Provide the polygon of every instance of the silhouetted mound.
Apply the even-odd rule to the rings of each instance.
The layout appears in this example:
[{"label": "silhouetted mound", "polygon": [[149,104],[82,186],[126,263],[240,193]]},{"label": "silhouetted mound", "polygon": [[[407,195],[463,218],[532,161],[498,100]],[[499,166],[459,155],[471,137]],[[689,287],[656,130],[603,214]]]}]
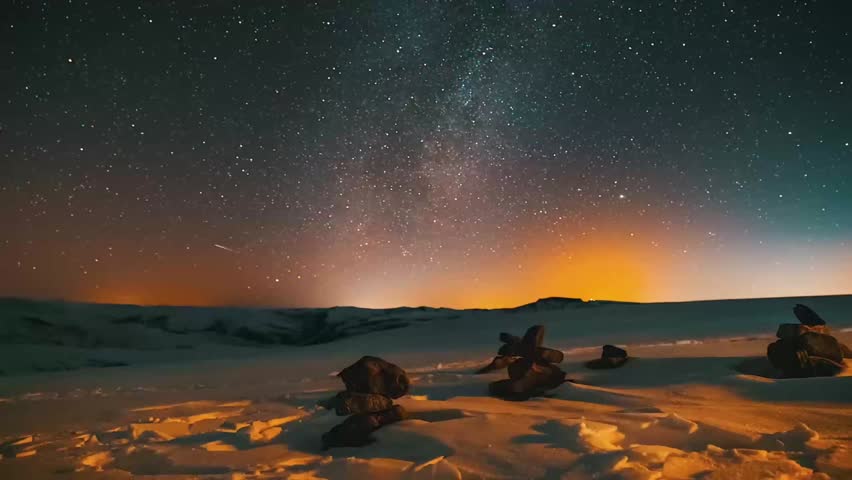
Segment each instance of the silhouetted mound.
[{"label": "silhouetted mound", "polygon": [[346,386],[347,391],[351,392],[383,395],[392,398],[399,398],[408,392],[410,385],[410,380],[403,369],[378,357],[364,356],[352,365],[341,371],[338,375]]},{"label": "silhouetted mound", "polygon": [[402,406],[393,404],[393,398],[398,398],[406,394],[410,387],[410,380],[403,369],[378,357],[365,356],[343,370],[338,375],[346,385],[346,391],[340,392],[330,399],[319,402],[320,406],[335,411],[339,416],[350,415],[344,422],[336,426],[322,436],[323,449],[338,447],[356,447],[372,443],[371,433],[385,425],[401,420],[407,416]]},{"label": "silhouetted mound", "polygon": [[372,433],[383,426],[400,421],[407,417],[407,413],[401,405],[394,405],[390,408],[382,411],[371,413],[358,413],[349,417],[342,423],[334,427],[328,432],[322,435],[323,450],[335,447],[354,447],[363,446],[373,442]]},{"label": "silhouetted mound", "polygon": [[550,297],[546,298],[543,298],[531,303],[512,308],[507,310],[518,313],[525,313],[554,310],[559,310],[584,304],[585,303],[582,299],[576,298],[554,297]]},{"label": "silhouetted mound", "polygon": [[840,373],[845,367],[843,358],[849,354],[849,348],[832,336],[830,330],[823,319],[811,309],[805,305],[797,304],[792,311],[802,324],[780,324],[776,334],[779,339],[768,346],[767,351],[767,356],[772,366],[781,371],[784,377],[796,378],[800,377],[831,376]]},{"label": "silhouetted mound", "polygon": [[586,367],[592,369],[607,369],[616,368],[621,366],[628,361],[629,358],[626,350],[612,345],[604,345],[602,348],[601,358],[586,362]]},{"label": "silhouetted mound", "polygon": [[565,358],[561,351],[542,347],[544,336],[544,326],[537,325],[529,328],[522,338],[504,332],[499,334],[499,339],[505,343],[498,349],[498,354],[489,365],[481,369],[476,373],[484,373],[508,367],[509,379],[492,382],[489,386],[489,393],[494,396],[511,400],[525,400],[531,397],[541,395],[565,382],[565,373],[552,363],[560,363]]}]

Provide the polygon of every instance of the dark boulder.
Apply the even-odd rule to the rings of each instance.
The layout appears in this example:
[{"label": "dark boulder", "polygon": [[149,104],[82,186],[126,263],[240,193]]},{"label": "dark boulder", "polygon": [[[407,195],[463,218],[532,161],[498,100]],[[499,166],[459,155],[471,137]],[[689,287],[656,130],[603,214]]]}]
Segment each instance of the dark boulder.
[{"label": "dark boulder", "polygon": [[808,332],[798,337],[798,343],[800,347],[807,351],[809,355],[826,358],[839,363],[843,363],[843,351],[840,343],[834,336],[812,332]]},{"label": "dark boulder", "polygon": [[349,392],[383,395],[392,398],[398,398],[406,394],[409,390],[411,382],[406,373],[403,369],[378,357],[364,356],[352,365],[342,370],[338,375],[342,380]]},{"label": "dark boulder", "polygon": [[335,411],[337,415],[342,416],[361,413],[371,413],[383,411],[389,409],[393,406],[393,401],[389,398],[383,395],[375,394],[368,394],[345,391],[339,393],[327,401],[322,403],[321,406]]},{"label": "dark boulder", "polygon": [[819,315],[807,306],[797,303],[793,309],[794,314],[803,325],[813,326],[818,325],[825,325],[826,323]]},{"label": "dark boulder", "polygon": [[602,358],[627,358],[627,351],[621,348],[611,345],[607,344],[602,347]]},{"label": "dark boulder", "polygon": [[828,376],[836,375],[844,370],[844,364],[827,358],[809,355],[807,351],[795,348],[794,342],[779,340],[769,345],[767,349],[767,355],[772,365],[783,373],[784,377],[793,378]]},{"label": "dark boulder", "polygon": [[[548,390],[552,390],[566,381],[565,374],[561,369],[552,365],[544,365],[532,362],[527,368],[513,372],[514,378],[497,381],[489,384],[489,393],[493,396],[509,400],[525,400],[532,397],[544,395]],[[516,365],[529,361],[522,359],[510,366],[511,370]]]},{"label": "dark boulder", "polygon": [[767,356],[773,366],[781,371],[785,377],[798,377],[829,376],[834,375],[843,370],[845,366],[843,362],[844,352],[840,343],[833,336],[812,332],[808,332],[796,337],[781,338],[767,347]]},{"label": "dark boulder", "polygon": [[380,412],[355,414],[349,417],[341,423],[322,435],[322,441],[323,449],[338,447],[355,447],[367,445],[372,442],[371,433],[385,425],[397,422],[407,417],[407,412],[400,405],[395,405],[391,408]]},{"label": "dark boulder", "polygon": [[508,366],[508,372],[510,379],[513,383],[513,387],[519,392],[528,394],[532,396],[557,387],[565,382],[565,372],[554,365],[536,362],[530,359],[522,358]]},{"label": "dark boulder", "polygon": [[586,367],[592,369],[607,369],[616,368],[621,366],[628,361],[628,355],[626,350],[612,345],[603,345],[601,358],[586,362]]},{"label": "dark boulder", "polygon": [[489,364],[475,372],[477,374],[482,374],[487,373],[498,370],[504,369],[517,360],[517,357],[511,356],[496,356]]}]

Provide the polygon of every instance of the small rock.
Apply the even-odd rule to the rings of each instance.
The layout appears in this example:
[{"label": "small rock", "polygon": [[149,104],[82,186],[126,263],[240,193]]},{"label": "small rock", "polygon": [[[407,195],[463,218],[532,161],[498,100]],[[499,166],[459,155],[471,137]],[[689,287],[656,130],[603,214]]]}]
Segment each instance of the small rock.
[{"label": "small rock", "polygon": [[601,358],[587,362],[586,361],[585,367],[592,369],[610,369],[619,367],[628,361],[629,358],[626,350],[612,345],[603,345]]},{"label": "small rock", "polygon": [[803,325],[813,326],[820,325],[825,325],[826,323],[818,314],[808,307],[802,304],[796,304],[793,310],[794,314]]},{"label": "small rock", "polygon": [[403,369],[378,357],[364,356],[352,365],[342,370],[338,375],[346,385],[346,389],[351,392],[384,395],[394,399],[405,395],[410,387],[410,380]]},{"label": "small rock", "polygon": [[627,351],[621,348],[609,344],[602,347],[602,358],[627,358]]}]

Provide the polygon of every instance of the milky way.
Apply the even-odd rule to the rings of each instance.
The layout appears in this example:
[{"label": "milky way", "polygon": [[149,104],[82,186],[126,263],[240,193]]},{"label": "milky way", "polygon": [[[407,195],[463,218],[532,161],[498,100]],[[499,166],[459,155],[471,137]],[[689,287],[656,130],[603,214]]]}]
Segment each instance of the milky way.
[{"label": "milky way", "polygon": [[551,295],[649,301],[852,292],[852,41],[845,2],[546,2],[231,2],[222,0],[192,6],[187,2],[13,2],[2,24],[3,112],[0,123],[0,294],[109,302],[307,306],[424,304],[475,307],[507,306]]}]

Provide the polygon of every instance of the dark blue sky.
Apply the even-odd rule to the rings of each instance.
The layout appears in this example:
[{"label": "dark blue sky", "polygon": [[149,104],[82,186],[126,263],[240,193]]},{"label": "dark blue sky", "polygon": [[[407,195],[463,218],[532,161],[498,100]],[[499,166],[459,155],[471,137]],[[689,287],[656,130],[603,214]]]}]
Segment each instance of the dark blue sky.
[{"label": "dark blue sky", "polygon": [[852,12],[847,2],[589,2],[287,2],[282,5],[221,1],[192,5],[187,2],[10,2],[1,27],[3,112],[0,125],[0,239],[0,294],[146,303],[227,303],[304,305],[420,303],[483,306],[510,304],[548,295],[654,300],[851,292],[852,288],[852,39],[845,20]]}]

